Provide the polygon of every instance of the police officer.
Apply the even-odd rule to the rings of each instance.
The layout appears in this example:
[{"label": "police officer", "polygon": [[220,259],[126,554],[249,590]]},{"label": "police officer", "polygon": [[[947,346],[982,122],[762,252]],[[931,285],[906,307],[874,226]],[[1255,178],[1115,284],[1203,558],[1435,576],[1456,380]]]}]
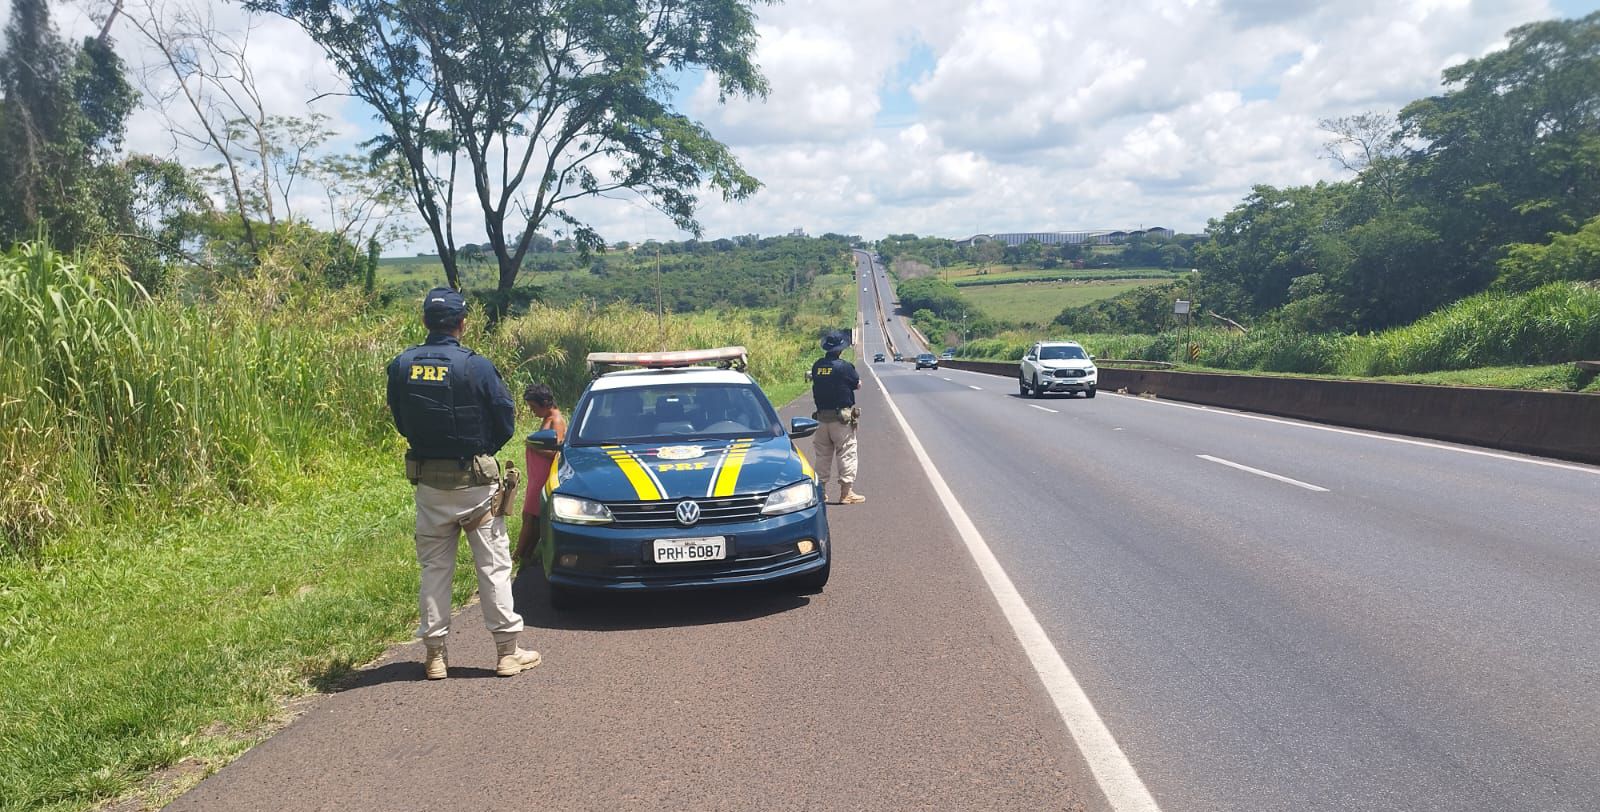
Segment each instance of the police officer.
[{"label": "police officer", "polygon": [[425,674],[429,680],[447,677],[446,643],[451,613],[451,586],[460,534],[465,531],[475,563],[483,618],[497,645],[497,675],[511,676],[540,664],[540,654],[517,646],[524,620],[514,611],[510,579],[511,563],[504,517],[491,515],[502,482],[494,455],[514,433],[515,405],[493,363],[459,344],[465,326],[466,304],[460,293],[448,288],[434,288],[423,299],[422,315],[428,334],[426,341],[401,353],[388,366],[387,400],[397,429],[408,440],[407,476],[416,487],[415,543],[420,569],[420,635],[426,646]]},{"label": "police officer", "polygon": [[864,502],[866,498],[853,490],[857,468],[857,425],[859,421],[859,410],[855,404],[855,391],[860,387],[860,378],[854,366],[839,356],[849,342],[843,334],[833,333],[823,338],[821,345],[825,355],[814,363],[810,373],[816,418],[821,424],[813,439],[819,477],[825,494],[836,454],[839,465],[839,477],[842,487],[840,504],[854,504]]}]

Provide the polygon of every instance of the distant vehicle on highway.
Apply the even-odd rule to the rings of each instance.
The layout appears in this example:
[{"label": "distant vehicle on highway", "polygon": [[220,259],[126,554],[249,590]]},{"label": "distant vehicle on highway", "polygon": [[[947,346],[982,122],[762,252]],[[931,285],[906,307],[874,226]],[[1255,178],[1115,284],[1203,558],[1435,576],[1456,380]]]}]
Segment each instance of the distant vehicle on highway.
[{"label": "distant vehicle on highway", "polygon": [[1078,342],[1061,341],[1057,342],[1039,342],[1031,346],[1019,364],[1019,395],[1038,398],[1049,392],[1083,393],[1087,399],[1095,397],[1097,389],[1097,370],[1091,357]]},{"label": "distant vehicle on highway", "polygon": [[895,362],[899,362],[903,361],[903,357],[901,353],[897,352],[893,354],[893,359]]},{"label": "distant vehicle on highway", "polygon": [[940,355],[940,360],[953,360],[954,356],[953,351],[949,350],[944,350]]},{"label": "distant vehicle on highway", "polygon": [[921,353],[916,358],[916,369],[920,370],[924,367],[937,370],[939,361],[932,353]]},{"label": "distant vehicle on highway", "polygon": [[885,362],[885,354],[880,352],[875,354],[873,358],[873,362]]}]

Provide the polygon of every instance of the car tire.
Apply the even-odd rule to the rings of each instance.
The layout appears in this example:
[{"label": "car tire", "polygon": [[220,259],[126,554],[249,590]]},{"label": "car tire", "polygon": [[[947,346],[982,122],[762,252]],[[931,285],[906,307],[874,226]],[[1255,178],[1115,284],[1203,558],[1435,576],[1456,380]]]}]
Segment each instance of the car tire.
[{"label": "car tire", "polygon": [[795,577],[792,582],[797,592],[805,594],[818,593],[823,591],[830,577],[831,560],[817,571],[800,576]]},{"label": "car tire", "polygon": [[1035,376],[1031,385],[1032,395],[1035,399],[1043,398],[1044,394],[1040,386],[1037,376]]},{"label": "car tire", "polygon": [[1091,399],[1096,396],[1096,387],[1088,387],[1085,392],[1085,397]]},{"label": "car tire", "polygon": [[1029,393],[1028,385],[1025,378],[1019,374],[1018,381],[1019,397],[1026,397]]}]

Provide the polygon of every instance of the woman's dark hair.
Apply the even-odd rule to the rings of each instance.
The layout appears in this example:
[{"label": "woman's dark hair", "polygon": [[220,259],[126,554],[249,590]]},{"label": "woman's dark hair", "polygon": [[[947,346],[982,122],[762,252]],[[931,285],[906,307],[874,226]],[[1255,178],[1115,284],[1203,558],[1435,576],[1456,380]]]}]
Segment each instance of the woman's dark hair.
[{"label": "woman's dark hair", "polygon": [[540,383],[530,383],[523,392],[523,398],[525,402],[531,402],[539,406],[548,406],[553,405],[555,401],[552,391],[547,385]]}]

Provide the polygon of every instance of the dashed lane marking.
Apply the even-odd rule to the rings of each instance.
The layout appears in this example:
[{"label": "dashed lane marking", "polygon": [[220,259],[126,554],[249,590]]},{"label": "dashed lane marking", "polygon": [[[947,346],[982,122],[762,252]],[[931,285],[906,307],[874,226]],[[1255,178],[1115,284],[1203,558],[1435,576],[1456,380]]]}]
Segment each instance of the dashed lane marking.
[{"label": "dashed lane marking", "polygon": [[1253,474],[1285,483],[1316,492],[1328,492],[1328,489],[1276,474],[1206,454],[1195,455],[1202,459]]},{"label": "dashed lane marking", "polygon": [[1160,812],[1160,808],[1071,671],[927,453],[875,370],[871,371],[915,455],[1029,659],[1114,812]]},{"label": "dashed lane marking", "polygon": [[1059,413],[1059,411],[1034,404],[1026,404],[1033,408],[1054,414]]},{"label": "dashed lane marking", "polygon": [[977,386],[973,385],[969,385],[969,388],[974,390],[981,391],[982,391],[982,387]]}]

